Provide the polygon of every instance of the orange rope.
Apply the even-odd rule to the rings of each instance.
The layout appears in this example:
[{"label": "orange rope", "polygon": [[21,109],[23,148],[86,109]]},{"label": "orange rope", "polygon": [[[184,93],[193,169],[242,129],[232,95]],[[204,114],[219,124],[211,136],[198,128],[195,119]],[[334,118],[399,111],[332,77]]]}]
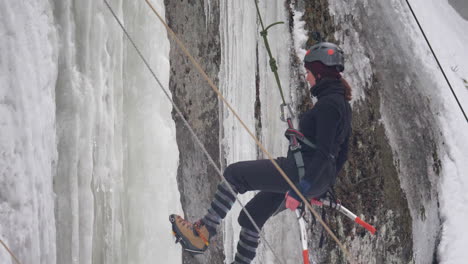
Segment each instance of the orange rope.
[{"label": "orange rope", "polygon": [[0,244],[2,244],[2,245],[7,251],[9,253],[16,263],[17,264],[21,264],[18,259],[17,259],[13,253],[8,247],[2,240],[1,238],[0,240]]}]

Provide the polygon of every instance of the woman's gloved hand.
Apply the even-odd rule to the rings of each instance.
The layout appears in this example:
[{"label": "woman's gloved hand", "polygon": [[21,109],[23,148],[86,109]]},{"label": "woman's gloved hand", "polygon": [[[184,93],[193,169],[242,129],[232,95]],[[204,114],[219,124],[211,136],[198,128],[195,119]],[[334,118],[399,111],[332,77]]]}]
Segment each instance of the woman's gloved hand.
[{"label": "woman's gloved hand", "polygon": [[286,193],[286,198],[285,207],[288,208],[293,211],[296,210],[299,205],[300,205],[300,201],[299,201],[291,196],[290,197],[289,192]]},{"label": "woman's gloved hand", "polygon": [[[286,201],[285,205],[287,209],[288,208],[293,211],[297,209],[301,202],[301,200],[298,194],[293,190],[291,190],[286,193]],[[305,180],[302,180],[297,186],[300,192],[305,196],[308,192],[309,191],[311,186],[309,182]]]}]

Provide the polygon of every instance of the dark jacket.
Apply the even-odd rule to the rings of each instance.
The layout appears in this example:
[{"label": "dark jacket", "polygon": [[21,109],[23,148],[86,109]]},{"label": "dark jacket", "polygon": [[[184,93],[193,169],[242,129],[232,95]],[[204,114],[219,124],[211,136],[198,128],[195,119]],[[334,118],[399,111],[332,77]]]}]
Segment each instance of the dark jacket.
[{"label": "dark jacket", "polygon": [[347,158],[349,137],[351,133],[351,107],[344,95],[344,87],[340,80],[322,79],[311,90],[312,94],[319,99],[313,108],[302,114],[299,124],[300,131],[311,141],[316,144],[317,150],[302,144],[302,152],[306,171],[303,179],[299,184],[299,188],[303,194],[313,197],[317,197],[326,192],[331,185],[335,183],[337,173],[341,170]]}]

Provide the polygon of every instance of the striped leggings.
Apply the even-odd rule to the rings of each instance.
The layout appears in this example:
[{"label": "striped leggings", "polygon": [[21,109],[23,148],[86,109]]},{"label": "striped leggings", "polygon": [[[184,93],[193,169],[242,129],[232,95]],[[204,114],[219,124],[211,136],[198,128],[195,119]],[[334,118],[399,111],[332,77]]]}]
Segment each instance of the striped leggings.
[{"label": "striped leggings", "polygon": [[[256,160],[235,163],[227,167],[224,172],[224,176],[226,180],[219,184],[211,205],[202,221],[209,231],[211,238],[216,232],[216,228],[221,222],[232,207],[236,199],[236,194],[257,190],[261,191],[254,198],[247,203],[246,208],[254,220],[257,226],[261,229],[265,223],[278,208],[284,198],[284,194],[289,190],[289,186],[269,160]],[[258,245],[260,236],[256,229],[243,210],[239,216],[238,222],[242,227],[234,263],[243,264],[249,264],[254,259]],[[298,180],[297,169],[294,161],[284,158],[278,158],[276,161],[294,182]],[[234,193],[230,190],[229,185],[233,189]]]}]

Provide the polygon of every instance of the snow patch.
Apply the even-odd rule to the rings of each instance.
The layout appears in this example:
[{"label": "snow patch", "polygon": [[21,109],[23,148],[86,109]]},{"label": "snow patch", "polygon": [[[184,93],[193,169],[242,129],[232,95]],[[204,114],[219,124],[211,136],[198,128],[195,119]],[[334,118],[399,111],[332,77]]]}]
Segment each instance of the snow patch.
[{"label": "snow patch", "polygon": [[[361,41],[359,34],[353,29],[356,25],[353,25],[349,19],[356,12],[355,8],[358,0],[344,1],[329,0],[329,6],[330,14],[333,16],[335,25],[339,26],[335,34],[335,38],[338,42],[337,44],[343,49],[345,56],[345,69],[343,76],[348,82],[353,89],[353,99],[351,103],[361,100],[365,98],[364,89],[361,87],[369,87],[369,85],[372,81],[372,70],[369,56]],[[364,7],[368,4],[367,1],[360,1]],[[356,20],[353,20],[353,23],[360,23]],[[357,27],[363,26],[358,24]]]}]

